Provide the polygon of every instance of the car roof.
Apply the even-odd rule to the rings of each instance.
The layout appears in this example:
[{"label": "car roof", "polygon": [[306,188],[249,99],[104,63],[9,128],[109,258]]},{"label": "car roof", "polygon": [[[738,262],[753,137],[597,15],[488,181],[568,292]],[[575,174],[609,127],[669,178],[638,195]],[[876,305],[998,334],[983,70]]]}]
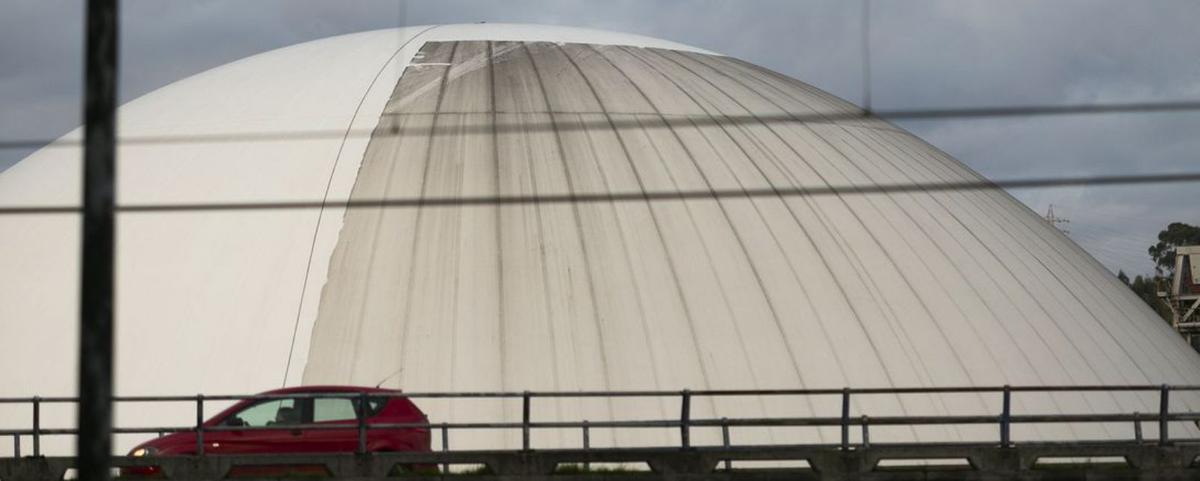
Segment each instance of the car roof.
[{"label": "car roof", "polygon": [[309,386],[296,386],[272,390],[260,393],[265,395],[271,394],[310,393],[360,392],[375,393],[386,393],[393,394],[402,392],[401,390],[362,386],[336,385],[311,385]]}]

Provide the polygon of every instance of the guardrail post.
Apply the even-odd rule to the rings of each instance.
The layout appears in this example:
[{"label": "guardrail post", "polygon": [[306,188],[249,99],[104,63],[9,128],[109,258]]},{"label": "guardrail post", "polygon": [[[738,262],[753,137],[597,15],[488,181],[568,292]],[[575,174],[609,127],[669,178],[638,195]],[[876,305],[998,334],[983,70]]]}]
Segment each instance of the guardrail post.
[{"label": "guardrail post", "polygon": [[530,447],[530,427],[531,395],[529,391],[525,391],[522,397],[523,401],[522,428],[522,444],[523,450],[529,451]]},{"label": "guardrail post", "polygon": [[850,394],[850,390],[848,387],[844,387],[842,393],[841,438],[841,448],[844,452],[849,449],[849,438]]},{"label": "guardrail post", "polygon": [[[722,438],[723,446],[727,452],[731,446],[730,439],[730,434],[728,422],[728,418],[722,416],[721,420]],[[726,472],[727,471],[731,470],[731,459],[727,458],[723,460]]]},{"label": "guardrail post", "polygon": [[1000,418],[1000,446],[1003,448],[1009,448],[1011,445],[1011,387],[1007,384],[1003,387],[1002,400],[1002,412]]},{"label": "guardrail post", "polygon": [[14,450],[14,458],[21,458],[20,434],[13,434]]},{"label": "guardrail post", "polygon": [[1139,412],[1134,412],[1134,430],[1135,440],[1137,444],[1142,444],[1143,438],[1142,427],[1140,417],[1141,417]]},{"label": "guardrail post", "polygon": [[[585,419],[582,424],[583,446],[584,451],[590,451],[590,430],[589,421]],[[590,471],[590,461],[586,461],[583,463],[585,471]]]},{"label": "guardrail post", "polygon": [[870,444],[869,437],[869,429],[868,425],[869,419],[867,415],[863,415],[861,419],[862,425],[861,424],[862,432],[862,445],[863,449],[868,449]]},{"label": "guardrail post", "polygon": [[[441,449],[443,453],[447,452],[449,445],[448,438],[449,432],[447,423],[443,422],[440,427],[441,433]],[[442,463],[442,473],[449,473],[449,463]]]},{"label": "guardrail post", "polygon": [[681,392],[681,407],[680,424],[681,446],[686,449],[690,447],[690,415],[691,391],[686,389]]},{"label": "guardrail post", "polygon": [[40,407],[41,401],[40,397],[35,396],[32,401],[32,429],[33,431],[32,436],[33,456],[40,456]]},{"label": "guardrail post", "polygon": [[204,394],[197,394],[196,399],[196,452],[197,456],[204,456],[205,452],[204,445],[204,421],[203,417],[204,407]]},{"label": "guardrail post", "polygon": [[359,392],[359,445],[354,452],[358,453],[359,456],[366,455],[367,451],[367,392]]},{"label": "guardrail post", "polygon": [[1160,389],[1159,431],[1159,446],[1165,446],[1169,444],[1168,418],[1169,416],[1169,398],[1170,386],[1164,383]]}]

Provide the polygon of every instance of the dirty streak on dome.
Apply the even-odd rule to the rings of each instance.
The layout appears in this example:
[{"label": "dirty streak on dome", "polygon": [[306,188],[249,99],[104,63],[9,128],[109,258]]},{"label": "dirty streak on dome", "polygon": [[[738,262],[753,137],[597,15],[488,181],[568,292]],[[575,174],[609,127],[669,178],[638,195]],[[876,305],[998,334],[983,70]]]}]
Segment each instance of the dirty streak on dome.
[{"label": "dirty streak on dome", "polygon": [[[1196,376],[1181,369],[1181,353],[1159,351],[1160,342],[1178,348],[1166,327],[1120,297],[1100,294],[1118,287],[1105,270],[1002,191],[934,192],[568,202],[461,203],[459,199],[554,199],[635,193],[707,192],[986,181],[963,165],[884,121],[853,119],[854,106],[797,81],[731,58],[665,49],[569,43],[463,41],[426,43],[398,82],[365,155],[351,199],[429,200],[431,205],[350,210],[334,251],[314,330],[303,382],[372,383],[401,368],[391,385],[417,391],[740,389],[803,387],[1138,383]],[[995,412],[998,399],[964,396],[868,396],[855,408],[876,415]],[[803,400],[770,397],[752,400],[700,400],[696,416],[838,415],[837,398]],[[543,401],[557,420],[605,419],[617,412],[667,420],[675,414],[674,401],[643,400],[618,406],[599,400]],[[1017,409],[1024,412],[1148,410],[1152,399],[1106,394],[1085,401],[1074,395],[1020,397]],[[495,402],[431,402],[439,417],[457,421],[514,419],[516,407]],[[929,428],[889,433],[895,439],[989,439],[991,428]],[[1101,437],[1113,435],[1112,426],[1040,427],[1022,435]],[[766,430],[749,435],[761,440],[832,441],[833,431]],[[621,445],[670,441],[670,432],[617,436]],[[540,441],[569,446],[575,434],[549,432]],[[464,443],[485,446],[496,442],[482,435]]]}]

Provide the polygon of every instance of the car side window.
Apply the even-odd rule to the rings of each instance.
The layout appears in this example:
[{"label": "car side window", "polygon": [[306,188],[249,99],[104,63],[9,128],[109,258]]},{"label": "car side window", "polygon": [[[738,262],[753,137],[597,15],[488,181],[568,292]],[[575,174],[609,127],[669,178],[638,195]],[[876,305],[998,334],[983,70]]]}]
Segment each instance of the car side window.
[{"label": "car side window", "polygon": [[388,402],[388,398],[384,397],[370,397],[367,402],[368,406],[367,415],[369,417],[377,415],[383,408]]},{"label": "car side window", "polygon": [[297,399],[281,399],[264,401],[250,406],[235,414],[228,419],[225,424],[237,426],[262,427],[266,426],[302,424],[302,413]]},{"label": "car side window", "polygon": [[314,401],[313,422],[320,422],[352,420],[357,419],[354,403],[351,399],[345,398],[316,398]]}]

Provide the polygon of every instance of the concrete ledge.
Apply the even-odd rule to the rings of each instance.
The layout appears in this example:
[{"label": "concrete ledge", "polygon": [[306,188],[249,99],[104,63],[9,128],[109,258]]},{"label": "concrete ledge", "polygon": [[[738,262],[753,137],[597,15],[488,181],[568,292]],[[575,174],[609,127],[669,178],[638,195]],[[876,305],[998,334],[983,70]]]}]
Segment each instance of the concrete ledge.
[{"label": "concrete ledge", "polygon": [[[671,448],[505,451],[460,451],[417,453],[379,453],[360,456],[349,454],[191,456],[152,458],[113,457],[112,464],[119,467],[161,466],[167,479],[191,481],[224,479],[234,467],[273,465],[323,465],[338,480],[383,480],[398,465],[476,464],[488,466],[488,474],[450,477],[494,481],[537,480],[551,481],[596,480],[738,480],[757,481],[821,479],[826,480],[930,480],[941,479],[974,480],[1012,479],[1025,480],[1070,479],[1105,480],[1200,480],[1200,470],[1193,461],[1200,455],[1200,444],[1182,444],[1163,447],[1136,443],[1021,444],[1007,449],[992,445],[874,445],[865,449],[842,450],[830,445]],[[65,457],[0,458],[0,481],[35,481],[58,480],[74,465],[74,458]],[[652,468],[652,472],[616,473],[554,474],[559,465],[582,465],[586,463],[644,463]],[[812,469],[782,468],[720,470],[723,461],[807,461]],[[1042,467],[1035,465],[1040,458],[1097,458],[1122,456],[1128,464],[1121,466],[1080,463]],[[951,469],[921,462],[936,459],[967,459],[969,464]],[[913,460],[912,466],[882,469],[878,466],[881,460]],[[443,478],[435,474],[420,476],[426,478]]]}]

